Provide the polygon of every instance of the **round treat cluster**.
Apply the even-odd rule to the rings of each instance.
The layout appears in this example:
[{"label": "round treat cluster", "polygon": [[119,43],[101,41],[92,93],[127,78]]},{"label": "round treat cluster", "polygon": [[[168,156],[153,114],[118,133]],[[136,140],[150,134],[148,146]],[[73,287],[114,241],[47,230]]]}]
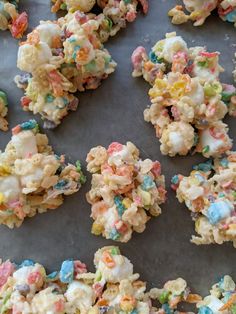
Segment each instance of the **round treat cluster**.
[{"label": "round treat cluster", "polygon": [[151,216],[157,216],[161,213],[161,209],[159,205],[165,202],[165,196],[166,192],[165,188],[164,177],[161,173],[161,166],[159,162],[148,159],[142,160],[139,156],[139,151],[133,143],[129,142],[125,145],[114,142],[107,149],[101,146],[96,147],[91,149],[87,156],[88,170],[92,174],[92,185],[91,189],[87,195],[88,202],[92,205],[91,212],[91,216],[94,220],[92,228],[92,233],[96,235],[102,234],[105,238],[123,242],[130,240],[133,230],[140,233],[145,230],[146,224]]},{"label": "round treat cluster", "polygon": [[[181,5],[177,5],[167,13],[172,19],[172,24],[181,24],[186,22],[190,20],[194,22],[194,26],[199,26],[203,24],[208,16],[209,16],[214,9],[218,9],[218,14],[222,20],[233,23],[236,27],[236,4],[235,0],[183,0],[184,7]],[[189,15],[185,14],[184,8],[190,13]]]},{"label": "round treat cluster", "polygon": [[19,15],[18,11],[18,6],[19,0],[14,0],[10,1],[4,0],[0,0],[0,30],[5,30],[9,29],[10,30],[13,37],[18,39],[22,37],[28,26],[28,17],[25,11]]},{"label": "round treat cluster", "polygon": [[201,152],[205,157],[214,156],[219,156],[232,148],[232,141],[228,135],[228,126],[221,121],[228,112],[231,116],[236,116],[236,90],[234,86],[221,83],[219,80],[219,74],[224,70],[219,64],[219,52],[207,52],[206,47],[198,47],[188,48],[186,43],[182,37],[178,36],[174,33],[166,34],[166,39],[158,41],[149,54],[148,56],[144,47],[139,47],[133,52],[132,61],[134,68],[133,77],[141,76],[152,85],[149,94],[151,102],[151,106],[144,111],[144,117],[145,121],[150,122],[154,125],[157,137],[160,139],[161,147],[161,152],[165,155],[174,156],[178,154],[185,155],[194,149],[197,152]]},{"label": "round treat cluster", "polygon": [[188,177],[177,175],[172,178],[173,187],[176,191],[177,197],[180,202],[184,202],[188,208],[192,213],[192,217],[195,222],[195,229],[198,235],[192,237],[192,242],[196,244],[205,244],[216,243],[221,244],[227,241],[232,241],[235,248],[236,246],[236,214],[235,210],[236,202],[236,152],[230,152],[223,158],[215,160],[213,164],[211,161],[194,166],[194,169]]},{"label": "round treat cluster", "polygon": [[[86,265],[78,260],[67,260],[62,263],[60,271],[47,274],[45,268],[41,265],[30,260],[26,260],[18,265],[9,261],[0,264],[0,272],[1,276],[0,287],[0,305],[2,313],[43,314],[47,313],[60,314],[117,314],[150,314],[173,313],[177,310],[177,307],[180,302],[196,303],[202,300],[200,296],[195,294],[191,294],[186,282],[180,278],[167,282],[162,289],[155,288],[147,292],[146,289],[146,283],[139,279],[139,274],[133,272],[133,265],[126,257],[122,255],[117,247],[112,246],[99,249],[95,254],[94,262],[96,270],[95,274],[87,271]],[[159,302],[158,307],[152,305],[152,299]]]},{"label": "round treat cluster", "polygon": [[48,139],[46,135],[39,133],[38,125],[35,120],[31,120],[16,126],[13,130],[13,135],[4,152],[0,152],[0,224],[4,224],[11,228],[21,225],[25,218],[34,216],[37,212],[41,213],[50,209],[54,209],[61,205],[63,201],[63,195],[69,195],[78,191],[85,179],[81,171],[80,164],[78,161],[76,166],[70,164],[66,165],[64,156],[58,156],[53,153],[52,149],[48,144]]}]

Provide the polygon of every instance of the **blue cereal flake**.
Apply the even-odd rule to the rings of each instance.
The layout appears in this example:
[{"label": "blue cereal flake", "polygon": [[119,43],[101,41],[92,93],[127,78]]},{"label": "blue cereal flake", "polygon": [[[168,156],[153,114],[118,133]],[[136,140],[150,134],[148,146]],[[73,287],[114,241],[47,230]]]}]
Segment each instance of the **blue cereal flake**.
[{"label": "blue cereal flake", "polygon": [[117,228],[112,228],[112,229],[109,235],[109,238],[115,241],[119,239],[120,238],[120,234],[119,233],[116,229]]},{"label": "blue cereal flake", "polygon": [[19,268],[31,266],[34,266],[35,264],[35,262],[34,261],[30,259],[27,259],[23,261],[19,266]]},{"label": "blue cereal flake", "polygon": [[236,23],[236,10],[234,10],[232,11],[225,16],[226,20],[226,21],[234,23],[235,21]]},{"label": "blue cereal flake", "polygon": [[171,314],[175,312],[172,310],[168,304],[169,303],[166,303],[162,305],[162,308],[165,312],[165,314]]},{"label": "blue cereal flake", "polygon": [[223,167],[227,167],[229,163],[228,159],[226,158],[222,158],[220,161],[220,165]]},{"label": "blue cereal flake", "polygon": [[53,186],[55,187],[54,188],[58,190],[63,189],[65,189],[68,183],[68,180],[59,180],[57,184]]},{"label": "blue cereal flake", "polygon": [[234,207],[231,203],[224,201],[217,201],[219,202],[211,203],[211,204],[207,211],[206,215],[210,223],[213,225],[217,224],[219,221],[228,217],[231,215],[231,211],[235,208]]},{"label": "blue cereal flake", "polygon": [[179,183],[179,176],[178,175],[174,175],[171,180],[171,183],[175,185]]},{"label": "blue cereal flake", "polygon": [[49,94],[47,94],[45,98],[45,101],[48,103],[52,103],[54,101],[55,97],[53,95]]},{"label": "blue cereal flake", "polygon": [[211,171],[213,167],[213,165],[211,160],[206,161],[205,163],[201,163],[192,167],[194,168],[192,169],[197,170],[205,172]]},{"label": "blue cereal flake", "polygon": [[121,218],[123,214],[126,209],[124,205],[122,203],[122,198],[119,196],[115,196],[114,198],[114,202],[117,208],[118,213]]},{"label": "blue cereal flake", "polygon": [[76,59],[77,53],[80,49],[81,47],[78,45],[74,47],[74,51],[72,55],[72,58],[75,59]]},{"label": "blue cereal flake", "polygon": [[199,173],[195,173],[195,175],[194,175],[197,180],[201,183],[205,182],[205,178]]},{"label": "blue cereal flake", "polygon": [[213,314],[213,312],[209,307],[205,306],[201,306],[199,309],[198,314]]},{"label": "blue cereal flake", "polygon": [[34,119],[30,120],[21,124],[20,123],[21,130],[31,130],[37,128],[38,128],[38,124],[37,124],[36,120],[32,120]]},{"label": "blue cereal flake", "polygon": [[156,52],[152,51],[149,53],[149,57],[150,61],[156,64],[157,63],[163,63],[164,61],[164,59],[157,58],[159,57],[154,53]]},{"label": "blue cereal flake", "polygon": [[59,274],[59,272],[57,271],[55,271],[47,275],[47,280],[54,280],[58,278]]},{"label": "blue cereal flake", "polygon": [[155,187],[156,187],[154,180],[150,177],[151,176],[146,175],[145,174],[143,182],[141,186],[142,189],[146,191],[147,191]]},{"label": "blue cereal flake", "polygon": [[61,268],[59,273],[59,277],[61,281],[61,282],[66,283],[71,283],[73,281],[74,275],[74,262],[71,260],[67,260],[62,263]]}]

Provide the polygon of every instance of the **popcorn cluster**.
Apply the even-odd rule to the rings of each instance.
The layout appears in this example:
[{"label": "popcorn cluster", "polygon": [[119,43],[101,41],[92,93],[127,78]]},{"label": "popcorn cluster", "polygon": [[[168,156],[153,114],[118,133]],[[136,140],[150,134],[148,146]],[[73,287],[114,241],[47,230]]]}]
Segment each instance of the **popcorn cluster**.
[{"label": "popcorn cluster", "polygon": [[[30,260],[25,260],[19,265],[6,261],[0,265],[0,272],[1,276],[0,287],[0,306],[2,313],[43,314],[47,313],[64,314],[100,314],[104,313],[147,314],[174,313],[177,309],[179,303],[183,301],[185,302],[194,303],[201,301],[201,297],[195,294],[191,294],[186,282],[180,278],[167,282],[162,289],[153,288],[148,293],[146,290],[146,283],[139,279],[139,274],[133,272],[133,265],[126,257],[122,255],[117,247],[104,247],[95,253],[94,263],[96,269],[96,273],[87,272],[86,265],[78,260],[67,260],[62,263],[60,271],[47,274],[45,268],[41,265]],[[159,301],[160,308],[155,307],[152,303],[152,299]]]},{"label": "popcorn cluster", "polygon": [[39,133],[38,125],[34,119],[16,126],[12,131],[13,135],[4,152],[0,152],[0,224],[4,224],[11,228],[15,226],[19,227],[26,217],[33,217],[37,212],[41,213],[45,212],[49,209],[55,209],[63,203],[63,195],[69,195],[78,191],[85,179],[81,171],[80,163],[78,161],[76,166],[70,164],[66,164],[64,156],[58,156],[53,153],[52,149],[48,144],[48,139],[46,135]]},{"label": "popcorn cluster", "polygon": [[[199,26],[203,24],[208,16],[210,15],[212,11],[216,9],[218,10],[218,14],[222,20],[233,23],[236,27],[236,0],[183,0],[184,7],[181,5],[177,5],[167,13],[172,19],[172,24],[181,24],[186,22],[190,20],[194,22],[194,26]],[[190,14],[185,14],[184,9],[185,8]]]},{"label": "popcorn cluster", "polygon": [[159,205],[165,202],[165,196],[166,192],[165,187],[164,177],[161,173],[161,164],[157,161],[154,162],[149,159],[141,160],[139,156],[139,151],[133,143],[129,142],[125,145],[114,142],[107,149],[101,146],[92,148],[87,157],[88,164],[87,169],[92,174],[92,185],[91,189],[87,195],[88,202],[92,205],[91,212],[91,216],[94,220],[92,228],[92,233],[96,235],[102,234],[105,238],[123,242],[130,240],[133,230],[140,233],[145,230],[146,224],[151,216],[157,216],[161,213],[161,209]]},{"label": "popcorn cluster", "polygon": [[134,68],[133,77],[143,76],[146,81],[150,83],[152,87],[149,92],[151,102],[151,106],[144,111],[144,120],[153,124],[161,144],[161,152],[165,155],[174,156],[178,154],[185,155],[193,149],[197,152],[201,152],[205,157],[218,156],[231,149],[232,145],[232,141],[228,135],[228,126],[221,121],[228,112],[231,116],[236,116],[236,90],[234,86],[221,83],[219,79],[219,74],[224,70],[219,64],[219,52],[207,52],[206,47],[198,47],[188,48],[186,43],[182,37],[178,36],[174,33],[166,34],[166,38],[157,42],[148,55],[144,47],[139,47],[133,52],[132,61]]},{"label": "popcorn cluster", "polygon": [[[18,56],[17,65],[19,69],[29,73],[16,76],[15,80],[19,88],[25,89],[25,95],[21,100],[22,107],[26,111],[31,111],[35,114],[39,113],[45,122],[44,128],[55,128],[68,113],[77,109],[78,104],[78,100],[74,95],[77,91],[82,92],[87,89],[96,89],[107,76],[114,72],[116,65],[108,51],[104,48],[103,44],[110,36],[114,36],[120,28],[125,27],[127,21],[132,22],[136,17],[137,1],[130,3],[126,1],[109,1],[105,5],[103,2],[99,3],[103,9],[103,13],[97,15],[90,13],[87,14],[77,9],[83,10],[87,13],[93,5],[93,1],[57,1],[54,6],[54,12],[64,4],[68,7],[69,12],[65,17],[61,18],[57,21],[45,21],[40,23],[27,37],[27,41],[22,43],[18,52]],[[145,13],[148,7],[146,1],[143,0]]]},{"label": "popcorn cluster", "polygon": [[90,20],[84,13],[78,12],[68,15],[56,22],[41,22],[39,26],[31,33],[27,37],[27,41],[22,44],[19,49],[18,54],[17,66],[23,71],[30,73],[15,77],[17,85],[25,90],[25,96],[21,98],[21,103],[24,110],[31,111],[35,114],[39,113],[45,121],[44,127],[49,128],[55,128],[61,121],[63,117],[67,115],[70,110],[75,111],[78,105],[78,100],[74,94],[77,91],[83,91],[86,89],[95,89],[100,85],[101,81],[114,71],[116,64],[102,44],[94,31],[98,28],[98,23],[94,20]]},{"label": "popcorn cluster", "polygon": [[194,169],[188,177],[177,175],[172,178],[173,189],[176,189],[176,194],[179,201],[184,203],[191,212],[193,220],[195,221],[195,229],[198,235],[192,237],[192,242],[196,244],[207,244],[214,243],[221,244],[227,241],[231,241],[236,248],[236,214],[235,210],[236,202],[236,152],[230,152],[224,158],[216,159],[213,164],[210,160],[205,163],[202,163],[194,167]]},{"label": "popcorn cluster", "polygon": [[54,2],[54,6],[53,6],[51,11],[56,12],[60,9],[68,10],[70,12],[74,12],[78,10],[83,11],[81,12],[89,13],[96,4],[103,11],[98,15],[90,14],[91,17],[99,21],[100,26],[99,32],[100,38],[102,42],[106,41],[110,36],[114,36],[120,29],[126,27],[127,22],[132,22],[136,19],[138,10],[138,6],[140,3],[145,14],[148,12],[148,0],[109,0],[51,0]]}]

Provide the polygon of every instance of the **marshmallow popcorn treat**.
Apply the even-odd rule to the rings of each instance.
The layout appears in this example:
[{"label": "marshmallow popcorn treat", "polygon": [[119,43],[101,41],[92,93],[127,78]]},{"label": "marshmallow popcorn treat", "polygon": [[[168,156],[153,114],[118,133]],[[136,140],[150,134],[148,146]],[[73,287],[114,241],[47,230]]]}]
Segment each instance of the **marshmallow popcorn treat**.
[{"label": "marshmallow popcorn treat", "polygon": [[92,205],[91,212],[91,216],[94,220],[92,228],[92,233],[96,235],[102,235],[106,238],[122,242],[126,242],[130,240],[133,231],[141,233],[145,230],[147,221],[153,216],[157,216],[161,214],[161,209],[159,205],[165,202],[165,180],[163,175],[161,175],[161,164],[157,161],[154,162],[149,159],[141,160],[139,156],[139,151],[133,143],[129,142],[125,145],[114,142],[107,149],[101,146],[96,147],[91,149],[87,156],[87,169],[92,175],[92,186],[87,195],[88,202]]},{"label": "marshmallow popcorn treat", "polygon": [[148,12],[148,0],[96,0],[51,0],[55,3],[51,11],[55,12],[60,9],[64,9],[73,12],[79,10],[83,12],[88,13],[94,6],[96,3],[102,11],[102,13],[96,16],[95,14],[90,14],[90,16],[98,21],[100,25],[100,32],[101,38],[103,42],[107,40],[110,36],[114,36],[120,29],[126,27],[127,22],[132,22],[137,18],[138,5],[140,4],[145,14]]},{"label": "marshmallow popcorn treat", "polygon": [[7,96],[4,92],[0,90],[0,130],[5,131],[9,130],[8,129],[8,123],[6,119],[6,117],[8,110],[8,105]]},{"label": "marshmallow popcorn treat", "polygon": [[[172,19],[172,24],[181,24],[186,22],[190,20],[194,22],[194,26],[199,26],[203,24],[208,16],[209,16],[214,9],[218,9],[218,14],[222,20],[233,23],[236,27],[236,0],[183,0],[184,6],[180,5],[177,5],[167,13]],[[185,14],[184,9],[190,13],[191,14]]]},{"label": "marshmallow popcorn treat", "polygon": [[73,93],[79,91],[83,91],[87,89],[95,89],[100,85],[102,80],[107,78],[114,71],[116,64],[112,59],[109,53],[104,47],[99,38],[96,32],[100,24],[95,20],[91,19],[83,13],[77,11],[62,18],[58,21],[51,22],[51,21],[42,22],[36,27],[34,31],[27,36],[27,41],[21,44],[18,53],[17,65],[20,70],[28,72],[28,74],[18,75],[15,79],[17,85],[25,90],[25,95],[21,100],[22,107],[26,111],[31,111],[35,114],[39,113],[45,122],[43,127],[50,128],[55,128],[61,121],[63,117],[67,115],[70,110],[75,111],[78,104],[78,100]]},{"label": "marshmallow popcorn treat", "polygon": [[191,212],[192,219],[195,221],[195,229],[198,235],[192,237],[192,242],[196,244],[207,244],[214,243],[221,244],[227,241],[232,241],[235,248],[236,246],[236,214],[235,210],[236,202],[236,152],[230,152],[223,158],[214,160],[214,164],[210,160],[195,167],[188,177],[177,175],[172,178],[172,187],[176,190],[176,194],[180,203],[184,202],[187,207]]},{"label": "marshmallow popcorn treat", "polygon": [[235,283],[231,277],[227,275],[222,278],[221,278],[219,282],[212,286],[212,288],[210,291],[210,295],[206,296],[203,300],[198,302],[197,304],[198,312],[200,314],[211,314],[220,313],[231,314],[235,313],[236,305],[236,287]]},{"label": "marshmallow popcorn treat", "polygon": [[132,61],[134,69],[133,74],[134,77],[143,76],[146,81],[150,83],[152,87],[149,92],[151,102],[151,106],[144,111],[144,120],[152,123],[156,131],[156,136],[159,138],[161,145],[160,147],[162,154],[171,156],[180,155],[185,155],[194,149],[198,152],[202,153],[205,157],[214,156],[219,156],[232,148],[232,141],[228,135],[228,126],[221,121],[228,112],[231,116],[236,116],[236,90],[234,86],[221,83],[219,80],[219,74],[224,70],[219,64],[219,52],[208,52],[205,47],[198,47],[188,48],[186,43],[182,37],[178,36],[174,33],[166,34],[166,38],[157,42],[148,55],[144,47],[139,47],[133,52]]},{"label": "marshmallow popcorn treat", "polygon": [[78,161],[76,166],[70,164],[66,164],[64,156],[58,156],[53,153],[52,149],[48,144],[48,139],[46,135],[39,133],[38,125],[35,120],[31,120],[16,126],[12,131],[13,134],[11,140],[6,147],[5,151],[0,153],[0,224],[4,224],[11,228],[20,226],[26,217],[33,217],[37,212],[41,213],[45,212],[49,209],[55,209],[63,203],[63,195],[69,195],[78,191],[85,179],[81,171],[80,163]]},{"label": "marshmallow popcorn treat", "polygon": [[28,26],[28,17],[25,11],[19,15],[18,11],[18,6],[19,0],[14,0],[10,1],[4,0],[0,0],[0,30],[5,30],[9,29],[10,30],[13,37],[18,39],[22,37]]},{"label": "marshmallow popcorn treat", "polygon": [[[0,264],[0,306],[2,314],[18,313],[23,314],[139,314],[154,314],[175,313],[180,302],[196,303],[202,300],[200,296],[195,294],[191,294],[186,282],[180,278],[167,282],[162,289],[155,288],[146,293],[146,283],[139,279],[139,274],[133,272],[133,264],[124,256],[122,256],[118,248],[110,246],[102,248],[95,253],[94,263],[96,269],[96,273],[87,272],[86,265],[78,260],[67,260],[62,263],[60,271],[47,274],[45,268],[41,265],[30,260],[24,260],[21,264],[17,264],[7,261]],[[156,300],[160,308],[152,306],[152,299]]]}]

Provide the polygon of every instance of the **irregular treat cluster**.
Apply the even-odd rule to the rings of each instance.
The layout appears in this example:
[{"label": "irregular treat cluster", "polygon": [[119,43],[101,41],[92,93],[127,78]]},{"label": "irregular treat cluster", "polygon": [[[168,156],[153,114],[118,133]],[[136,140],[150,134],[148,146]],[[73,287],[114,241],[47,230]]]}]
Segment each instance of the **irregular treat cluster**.
[{"label": "irregular treat cluster", "polygon": [[235,313],[236,307],[236,287],[235,283],[231,277],[227,275],[226,275],[222,278],[221,278],[219,282],[212,286],[212,288],[210,291],[210,295],[206,296],[203,300],[197,303],[198,313],[199,314],[213,314],[218,313],[231,314]]},{"label": "irregular treat cluster", "polygon": [[[222,20],[233,23],[236,27],[236,0],[183,0],[184,6],[180,5],[177,5],[167,13],[172,19],[172,24],[181,24],[186,22],[190,20],[194,22],[194,26],[199,26],[203,24],[208,16],[209,16],[214,9],[218,9],[218,14]],[[191,14],[185,14],[184,9],[185,9]]]},{"label": "irregular treat cluster", "polygon": [[0,30],[5,30],[9,29],[10,30],[13,37],[18,39],[22,37],[28,26],[28,17],[26,13],[27,12],[24,12],[20,14],[18,12],[18,6],[19,0],[13,0],[9,1],[5,0],[0,0]]},{"label": "irregular treat cluster", "polygon": [[9,130],[8,129],[8,123],[6,119],[6,116],[8,112],[8,104],[7,97],[6,93],[0,90],[0,130],[5,131]]},{"label": "irregular treat cluster", "polygon": [[148,159],[142,160],[139,156],[139,151],[133,143],[129,142],[125,145],[114,142],[107,149],[101,146],[92,148],[87,157],[88,164],[87,169],[92,174],[92,185],[91,189],[87,195],[88,202],[92,205],[91,216],[94,220],[92,228],[92,233],[96,235],[102,234],[105,238],[123,242],[130,240],[133,230],[140,233],[145,230],[146,224],[151,216],[157,216],[161,213],[161,209],[159,205],[165,202],[165,196],[166,192],[165,187],[164,177],[161,173],[161,166],[159,162]]},{"label": "irregular treat cluster", "polygon": [[[77,11],[78,7],[87,12],[86,5],[90,6],[88,2],[81,2],[81,6],[75,1],[65,1],[71,11],[65,17],[61,18],[57,21],[49,21],[41,22],[27,37],[27,41],[21,44],[18,53],[18,58],[17,65],[19,69],[29,73],[16,76],[15,80],[19,88],[25,89],[25,96],[21,99],[21,103],[24,110],[31,111],[35,114],[39,113],[45,122],[43,127],[50,128],[55,128],[61,121],[63,117],[67,115],[70,110],[75,111],[78,105],[78,100],[74,94],[78,91],[82,92],[87,89],[95,89],[100,85],[102,80],[107,78],[115,69],[116,65],[108,51],[104,48],[103,44],[110,36],[114,36],[121,27],[125,27],[126,21],[133,21],[136,16],[136,6],[125,2],[109,1],[105,6],[102,13],[98,15],[90,13],[86,14],[81,11]],[[56,6],[59,2],[62,6],[62,1],[57,1]]]},{"label": "irregular treat cluster", "polygon": [[196,244],[207,244],[214,243],[221,244],[227,241],[232,241],[235,248],[236,246],[236,168],[236,152],[230,152],[224,158],[216,159],[213,164],[210,160],[206,162],[194,167],[194,169],[188,177],[177,175],[172,178],[173,187],[176,191],[177,197],[180,202],[184,202],[189,210],[192,212],[192,217],[195,222],[195,229],[198,235],[192,237],[192,242]]},{"label": "irregular treat cluster", "polygon": [[[20,265],[6,261],[0,265],[0,303],[1,313],[44,314],[48,313],[59,314],[141,314],[147,314],[176,313],[178,304],[182,301],[192,303],[200,302],[201,298],[199,295],[191,294],[186,282],[180,278],[167,282],[162,289],[155,288],[146,293],[146,283],[139,279],[139,274],[133,272],[133,265],[126,257],[121,255],[118,247],[103,247],[95,253],[94,263],[96,269],[96,273],[87,272],[86,265],[78,260],[67,260],[62,263],[60,271],[47,274],[45,268],[41,265],[30,260],[23,261]],[[154,307],[152,303],[152,299],[158,302],[160,308]]]},{"label": "irregular treat cluster", "polygon": [[188,48],[186,43],[182,37],[178,36],[174,33],[166,34],[166,39],[157,42],[148,56],[144,47],[139,47],[133,52],[132,61],[134,68],[133,77],[141,76],[152,85],[149,94],[151,102],[151,106],[144,111],[144,117],[145,121],[150,122],[154,125],[156,131],[156,135],[160,140],[162,153],[169,156],[184,155],[195,149],[195,152],[201,152],[205,157],[214,156],[219,156],[232,148],[232,141],[228,135],[228,126],[221,121],[228,112],[231,116],[236,116],[236,90],[234,86],[221,83],[219,80],[219,74],[224,70],[219,64],[219,52],[208,52],[205,47],[198,47]]},{"label": "irregular treat cluster", "polygon": [[127,22],[132,22],[137,18],[138,5],[140,4],[145,14],[148,12],[148,0],[97,0],[51,0],[55,3],[52,9],[53,13],[60,9],[64,9],[70,12],[74,12],[78,10],[87,13],[89,13],[96,3],[103,12],[97,15],[93,14],[90,14],[91,18],[96,19],[99,23],[99,32],[100,38],[102,42],[106,41],[110,36],[114,36],[120,29],[126,27]]},{"label": "irregular treat cluster", "polygon": [[25,96],[21,99],[21,103],[24,110],[31,111],[35,114],[39,113],[45,121],[44,127],[49,128],[53,128],[60,124],[63,117],[67,115],[70,110],[75,111],[78,104],[78,100],[74,94],[77,91],[83,91],[87,89],[95,89],[100,85],[101,81],[114,71],[116,64],[112,59],[108,51],[104,48],[95,31],[98,27],[98,23],[94,19],[90,20],[84,13],[78,12],[68,15],[56,22],[41,22],[39,26],[31,33],[27,37],[27,41],[22,44],[19,49],[17,65],[21,70],[30,73],[15,77],[17,85],[25,90]]},{"label": "irregular treat cluster", "polygon": [[78,161],[76,166],[69,164],[65,164],[65,156],[58,156],[53,153],[52,149],[48,144],[48,139],[46,135],[39,133],[38,125],[35,120],[31,120],[16,126],[12,131],[13,135],[4,152],[0,152],[0,224],[4,224],[11,228],[20,226],[26,217],[33,217],[37,212],[41,213],[45,212],[49,209],[55,209],[63,203],[63,195],[69,195],[78,191],[85,179],[81,171],[80,163]]}]

